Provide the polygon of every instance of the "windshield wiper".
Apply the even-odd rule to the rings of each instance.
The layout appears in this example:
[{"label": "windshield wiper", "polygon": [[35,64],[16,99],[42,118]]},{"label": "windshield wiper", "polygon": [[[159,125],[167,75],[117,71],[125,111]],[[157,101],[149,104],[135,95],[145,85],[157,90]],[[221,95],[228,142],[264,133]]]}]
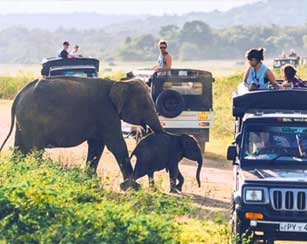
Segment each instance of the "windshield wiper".
[{"label": "windshield wiper", "polygon": [[282,154],[278,155],[269,161],[274,162],[277,160],[282,157],[290,157],[294,158],[296,156],[289,154]]},{"label": "windshield wiper", "polygon": [[274,162],[277,160],[282,157],[291,157],[292,159],[293,160],[298,161],[302,161],[303,159],[307,159],[307,157],[303,157],[289,154],[282,154],[278,155],[274,158],[269,161]]}]

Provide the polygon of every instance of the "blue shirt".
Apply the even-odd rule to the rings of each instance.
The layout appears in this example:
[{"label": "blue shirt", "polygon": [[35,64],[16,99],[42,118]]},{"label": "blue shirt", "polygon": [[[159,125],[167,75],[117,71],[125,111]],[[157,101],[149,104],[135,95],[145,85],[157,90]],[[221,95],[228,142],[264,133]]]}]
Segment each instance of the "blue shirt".
[{"label": "blue shirt", "polygon": [[260,68],[257,72],[253,67],[250,68],[248,76],[246,82],[248,85],[252,85],[254,83],[257,87],[259,89],[268,89],[269,84],[269,80],[266,77],[266,72],[268,69],[266,65],[262,64],[261,64]]}]

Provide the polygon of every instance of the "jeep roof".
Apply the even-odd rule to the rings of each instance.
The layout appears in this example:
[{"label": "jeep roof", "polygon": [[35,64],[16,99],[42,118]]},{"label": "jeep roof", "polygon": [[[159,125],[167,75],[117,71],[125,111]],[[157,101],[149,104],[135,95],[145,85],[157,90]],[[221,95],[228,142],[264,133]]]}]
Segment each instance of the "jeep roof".
[{"label": "jeep roof", "polygon": [[72,69],[72,67],[75,67],[79,69],[82,67],[86,66],[97,69],[96,70],[96,72],[99,72],[99,60],[94,58],[83,57],[81,58],[72,58],[68,59],[58,58],[48,58],[43,60],[42,65],[41,74],[44,76],[48,76],[51,69],[57,68],[64,69],[64,67],[70,67],[66,69]]},{"label": "jeep roof", "polygon": [[182,77],[197,77],[199,76],[211,74],[210,72],[203,70],[192,69],[182,68],[173,68],[171,69],[159,71],[155,71],[151,69],[138,69],[131,72],[129,72],[135,76],[133,77],[149,79],[151,77],[155,75],[161,77],[167,77],[171,76]]},{"label": "jeep roof", "polygon": [[290,111],[294,112],[298,112],[307,111],[307,88],[292,88],[294,89],[274,90],[259,90],[246,93],[242,95],[236,95],[233,99],[233,117],[242,117],[246,113],[254,113],[263,111],[280,112]]},{"label": "jeep roof", "polygon": [[289,60],[298,60],[299,59],[298,55],[297,57],[279,57],[274,59],[274,61],[278,61]]},{"label": "jeep roof", "polygon": [[58,70],[69,69],[94,69],[96,70],[96,67],[95,66],[87,65],[78,65],[76,66],[58,66],[50,67],[50,71]]},{"label": "jeep roof", "polygon": [[[292,112],[294,113],[286,112],[278,112],[274,113],[270,112],[266,113],[265,112],[261,113],[248,113],[244,115],[243,120],[244,121],[250,121],[262,119],[266,119],[285,118],[291,118],[295,119],[296,118],[300,118],[307,119],[307,111],[304,112],[306,113],[302,113]],[[307,123],[307,120],[306,121]]]}]

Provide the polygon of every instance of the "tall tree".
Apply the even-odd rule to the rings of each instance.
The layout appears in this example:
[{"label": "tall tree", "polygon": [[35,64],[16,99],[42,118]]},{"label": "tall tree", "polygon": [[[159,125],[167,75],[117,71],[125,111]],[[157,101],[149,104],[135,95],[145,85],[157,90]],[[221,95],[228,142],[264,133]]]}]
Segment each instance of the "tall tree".
[{"label": "tall tree", "polygon": [[193,43],[199,46],[205,45],[209,43],[212,43],[213,37],[212,32],[210,26],[205,23],[201,21],[195,20],[196,21],[187,22],[184,24],[180,33],[180,38],[182,42],[188,42]]}]

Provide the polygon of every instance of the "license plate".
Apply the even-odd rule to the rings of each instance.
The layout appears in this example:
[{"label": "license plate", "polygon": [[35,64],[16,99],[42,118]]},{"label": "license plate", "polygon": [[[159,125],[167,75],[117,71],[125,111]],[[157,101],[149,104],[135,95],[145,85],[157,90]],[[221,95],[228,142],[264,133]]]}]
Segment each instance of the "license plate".
[{"label": "license plate", "polygon": [[307,223],[280,223],[279,230],[282,232],[307,232]]}]

